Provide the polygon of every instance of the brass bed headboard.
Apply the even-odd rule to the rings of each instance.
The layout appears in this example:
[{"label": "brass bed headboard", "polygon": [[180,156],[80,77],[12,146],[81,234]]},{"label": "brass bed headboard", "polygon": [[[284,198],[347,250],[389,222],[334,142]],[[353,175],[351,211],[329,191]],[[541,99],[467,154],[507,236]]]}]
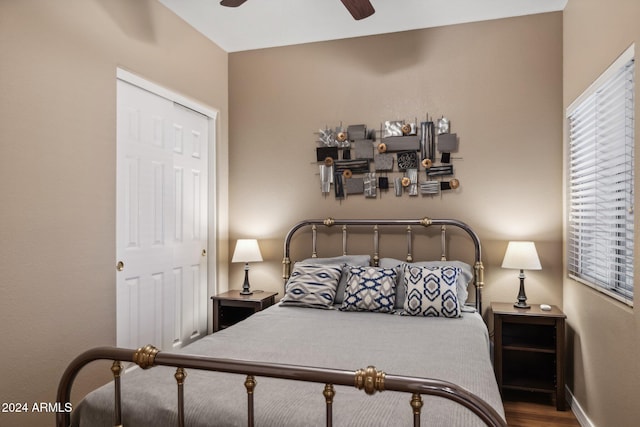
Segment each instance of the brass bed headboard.
[{"label": "brass bed headboard", "polygon": [[342,255],[347,255],[347,244],[349,228],[353,226],[362,227],[370,227],[373,235],[373,254],[372,258],[373,264],[377,266],[380,258],[379,243],[380,226],[389,226],[404,227],[407,238],[406,262],[413,262],[413,227],[423,227],[440,226],[441,232],[440,246],[441,260],[446,260],[447,247],[446,236],[448,226],[456,227],[464,231],[472,240],[474,247],[474,278],[473,282],[475,293],[475,308],[482,314],[482,290],[484,286],[484,269],[482,261],[482,252],[481,245],[478,235],[465,223],[455,219],[432,219],[427,217],[418,219],[336,219],[332,218],[322,219],[311,219],[300,221],[289,230],[284,241],[283,276],[286,283],[291,273],[291,260],[290,256],[291,242],[295,233],[306,227],[311,227],[311,257],[317,257],[317,234],[318,226],[330,227],[342,226]]}]

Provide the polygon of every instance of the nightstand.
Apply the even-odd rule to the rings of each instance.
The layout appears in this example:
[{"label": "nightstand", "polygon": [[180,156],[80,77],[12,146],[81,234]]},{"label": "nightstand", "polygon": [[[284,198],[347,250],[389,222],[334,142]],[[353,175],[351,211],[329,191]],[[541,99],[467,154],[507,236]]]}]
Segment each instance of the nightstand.
[{"label": "nightstand", "polygon": [[239,290],[233,290],[211,297],[213,304],[213,332],[216,332],[247,318],[253,314],[262,310],[274,304],[277,292],[253,291],[252,295],[241,295]]},{"label": "nightstand", "polygon": [[550,311],[542,311],[539,305],[531,305],[530,309],[515,308],[512,303],[491,303],[494,320],[494,369],[501,394],[506,390],[516,390],[552,393],[555,398],[557,410],[565,410],[564,347],[566,315],[556,306],[552,306]]}]

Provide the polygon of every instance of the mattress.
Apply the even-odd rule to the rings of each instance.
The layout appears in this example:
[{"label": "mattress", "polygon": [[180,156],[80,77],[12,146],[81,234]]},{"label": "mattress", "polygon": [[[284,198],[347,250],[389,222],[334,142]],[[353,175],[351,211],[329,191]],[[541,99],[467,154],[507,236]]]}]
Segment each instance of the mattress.
[{"label": "mattress", "polygon": [[[298,307],[287,307],[276,304],[231,327],[206,337],[182,349],[180,353],[244,360],[355,370],[371,365],[390,374],[424,377],[449,381],[465,388],[489,403],[504,417],[504,413],[490,358],[490,349],[487,329],[479,313],[464,313],[458,318],[417,317],[367,312],[347,312]],[[247,426],[245,379],[242,375],[188,370],[185,385],[185,418],[187,426]],[[325,426],[324,385],[258,377],[255,392],[255,426]],[[134,369],[122,376],[122,400],[123,426],[176,426],[177,422],[175,368],[155,367],[149,370]],[[386,391],[370,396],[352,387],[337,386],[333,409],[335,426],[380,426],[413,425],[409,394]],[[108,384],[88,394],[76,407],[72,417],[72,425],[83,427],[113,426],[113,384]],[[442,398],[423,396],[422,424],[431,426],[464,427],[484,425],[475,415],[465,408]]]}]

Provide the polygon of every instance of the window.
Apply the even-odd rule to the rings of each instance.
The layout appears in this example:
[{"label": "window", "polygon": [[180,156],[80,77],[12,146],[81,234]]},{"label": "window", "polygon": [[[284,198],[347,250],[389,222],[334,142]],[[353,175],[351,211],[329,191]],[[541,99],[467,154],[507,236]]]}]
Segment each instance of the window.
[{"label": "window", "polygon": [[629,305],[633,304],[634,206],[634,48],[632,45],[598,80],[567,109],[569,139],[568,172],[568,232],[567,239],[569,276]]}]

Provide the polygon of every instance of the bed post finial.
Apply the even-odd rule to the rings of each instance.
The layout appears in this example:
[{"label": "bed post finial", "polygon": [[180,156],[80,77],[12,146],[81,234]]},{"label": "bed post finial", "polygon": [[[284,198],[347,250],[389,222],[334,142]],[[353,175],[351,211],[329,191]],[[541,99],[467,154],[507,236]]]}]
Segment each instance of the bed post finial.
[{"label": "bed post finial", "polygon": [[420,394],[418,393],[413,393],[410,403],[411,408],[412,406],[414,417],[417,416],[419,421],[419,419],[423,405],[423,400]]},{"label": "bed post finial", "polygon": [[257,382],[254,376],[252,375],[247,375],[247,376],[244,383],[245,389],[246,387],[247,394],[253,394],[256,386]]},{"label": "bed post finial", "polygon": [[133,356],[133,362],[143,369],[148,369],[154,366],[156,354],[160,351],[157,348],[149,344],[148,344],[143,347],[137,349]]},{"label": "bed post finial", "polygon": [[384,384],[386,374],[382,371],[378,371],[374,366],[369,366],[365,369],[360,369],[355,372],[355,387],[360,390],[364,389],[366,394],[371,395],[378,391],[382,391],[385,389]]},{"label": "bed post finial", "polygon": [[432,219],[427,217],[425,217],[420,220],[420,224],[425,227],[432,225]]},{"label": "bed post finial", "polygon": [[174,377],[175,378],[178,385],[183,385],[187,376],[187,374],[183,367],[178,367],[175,372]]},{"label": "bed post finial", "polygon": [[330,218],[326,218],[323,222],[325,226],[330,227],[334,225],[335,223],[335,219],[328,217]]},{"label": "bed post finial", "polygon": [[111,370],[113,374],[114,378],[119,378],[123,369],[122,363],[119,361],[113,361],[112,365]]},{"label": "bed post finial", "polygon": [[333,399],[335,396],[335,389],[333,385],[333,384],[326,383],[324,388],[323,393],[324,396],[327,404],[331,404],[333,403]]}]

